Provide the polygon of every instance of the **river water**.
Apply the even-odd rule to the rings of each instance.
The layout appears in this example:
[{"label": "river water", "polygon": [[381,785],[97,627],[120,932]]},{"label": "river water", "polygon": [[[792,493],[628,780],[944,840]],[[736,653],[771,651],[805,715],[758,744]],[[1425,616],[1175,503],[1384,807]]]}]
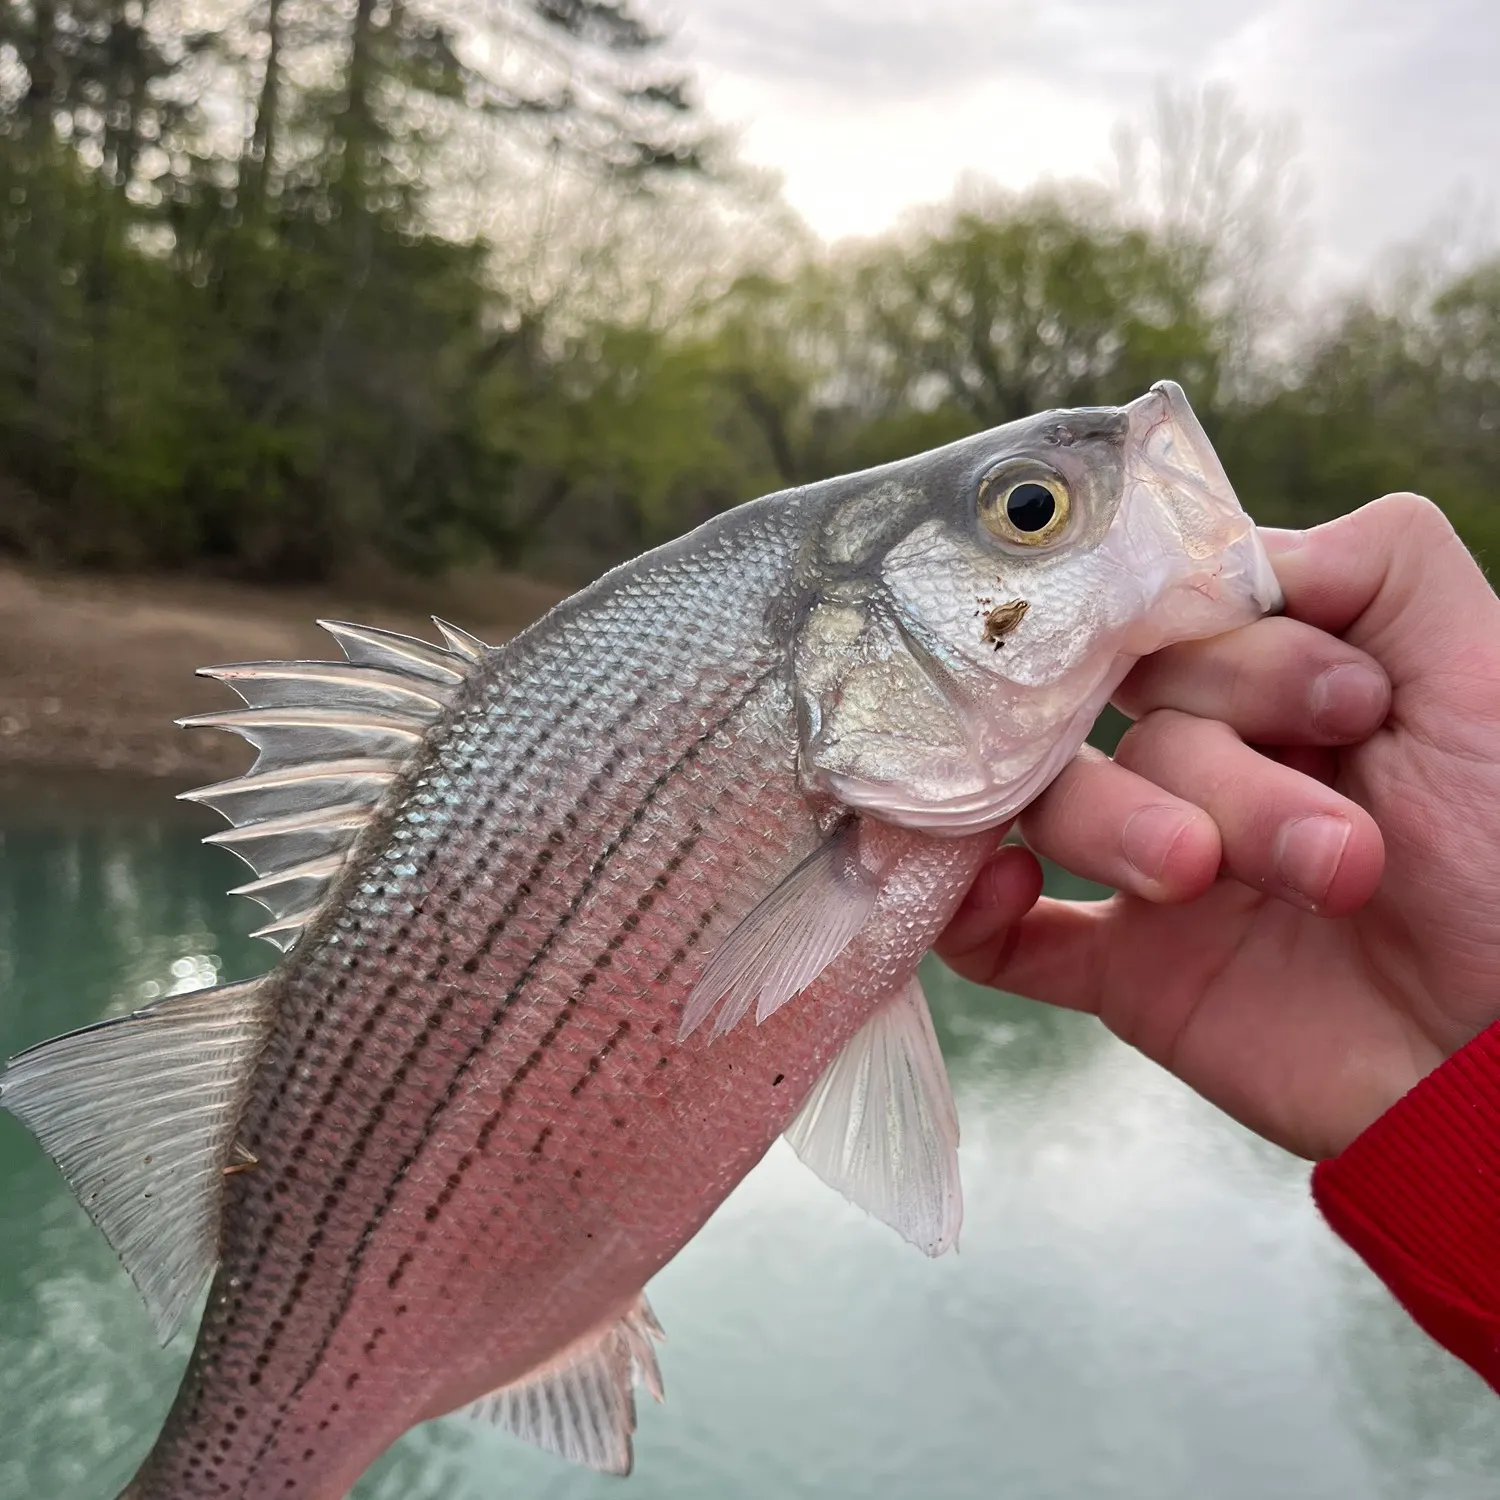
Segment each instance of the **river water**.
[{"label": "river water", "polygon": [[[779,1146],[650,1290],[664,1327],[665,1406],[644,1402],[634,1477],[624,1483],[581,1472],[461,1418],[429,1424],[405,1437],[356,1489],[357,1500],[632,1500],[1413,1500],[1492,1500],[1500,1491],[1500,1408],[1477,1379],[1425,1341],[1315,1216],[1303,1166],[1243,1132],[1084,1019],[966,986],[930,960],[926,980],[961,1114],[967,1214],[960,1253],[932,1263],[839,1199]],[[163,993],[259,972],[272,951],[246,937],[255,907],[222,894],[242,867],[196,841],[209,825],[153,784],[30,778],[0,782],[0,1056]],[[160,1351],[125,1274],[23,1129],[0,1116],[0,1500],[113,1500],[155,1433],[186,1357],[186,1337]]]}]

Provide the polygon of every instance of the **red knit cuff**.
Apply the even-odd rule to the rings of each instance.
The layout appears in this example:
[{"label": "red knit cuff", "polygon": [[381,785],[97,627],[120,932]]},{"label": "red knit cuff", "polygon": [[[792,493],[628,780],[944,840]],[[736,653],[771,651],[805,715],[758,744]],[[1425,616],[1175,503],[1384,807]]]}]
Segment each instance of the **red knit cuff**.
[{"label": "red knit cuff", "polygon": [[1413,1317],[1433,1337],[1500,1391],[1500,1027],[1497,1023],[1437,1069],[1362,1134],[1337,1158],[1320,1164],[1313,1173],[1313,1195],[1329,1223],[1374,1270]]}]

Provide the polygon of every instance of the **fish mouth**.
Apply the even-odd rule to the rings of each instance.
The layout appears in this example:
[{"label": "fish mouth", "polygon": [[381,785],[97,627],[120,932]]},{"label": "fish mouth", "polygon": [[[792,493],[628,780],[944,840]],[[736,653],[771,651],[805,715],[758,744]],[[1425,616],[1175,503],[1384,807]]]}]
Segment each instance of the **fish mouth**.
[{"label": "fish mouth", "polygon": [[[1170,535],[1176,555],[1188,561],[1187,575],[1179,578],[1174,592],[1181,596],[1183,586],[1199,597],[1200,610],[1178,608],[1177,635],[1212,635],[1284,608],[1282,591],[1253,522],[1242,507],[1220,461],[1180,385],[1170,380],[1156,383],[1147,394],[1123,407],[1129,424],[1125,442],[1127,490],[1150,503],[1147,508]],[[1195,623],[1187,618],[1194,612],[1202,617]]]}]

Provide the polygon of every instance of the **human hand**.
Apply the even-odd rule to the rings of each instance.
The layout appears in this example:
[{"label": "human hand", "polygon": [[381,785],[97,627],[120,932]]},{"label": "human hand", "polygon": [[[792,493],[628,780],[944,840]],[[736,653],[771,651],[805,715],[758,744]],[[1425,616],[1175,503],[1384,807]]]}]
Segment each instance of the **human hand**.
[{"label": "human hand", "polygon": [[1217,639],[1174,647],[1138,664],[1116,699],[1136,720],[1112,760],[1086,750],[1021,819],[1029,846],[1073,871],[1119,888],[1108,902],[1038,901],[1041,873],[1031,850],[1009,845],[988,865],[937,947],[958,972],[976,981],[1098,1015],[1114,1031],[1258,1133],[1311,1159],[1335,1154],[1422,1077],[1500,1016],[1500,601],[1437,507],[1410,495],[1393,495],[1310,532],[1264,534],[1287,599],[1286,613]]}]

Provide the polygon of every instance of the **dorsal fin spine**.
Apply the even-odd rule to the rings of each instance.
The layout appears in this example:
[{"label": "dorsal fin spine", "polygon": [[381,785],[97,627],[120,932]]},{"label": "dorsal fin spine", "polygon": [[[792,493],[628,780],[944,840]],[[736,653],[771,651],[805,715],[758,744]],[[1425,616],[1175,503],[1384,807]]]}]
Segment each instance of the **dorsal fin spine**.
[{"label": "dorsal fin spine", "polygon": [[257,879],[235,889],[270,909],[274,920],[256,932],[284,950],[293,945],[305,925],[312,920],[395,779],[419,752],[432,727],[454,702],[488,649],[473,637],[440,624],[447,646],[348,622],[320,621],[344,651],[345,662],[250,663],[204,668],[199,673],[223,682],[248,706],[179,720],[184,726],[218,728],[239,734],[258,749],[257,761],[247,774],[182,794],[182,798],[214,807],[234,825],[205,841],[227,845],[256,870]]}]

